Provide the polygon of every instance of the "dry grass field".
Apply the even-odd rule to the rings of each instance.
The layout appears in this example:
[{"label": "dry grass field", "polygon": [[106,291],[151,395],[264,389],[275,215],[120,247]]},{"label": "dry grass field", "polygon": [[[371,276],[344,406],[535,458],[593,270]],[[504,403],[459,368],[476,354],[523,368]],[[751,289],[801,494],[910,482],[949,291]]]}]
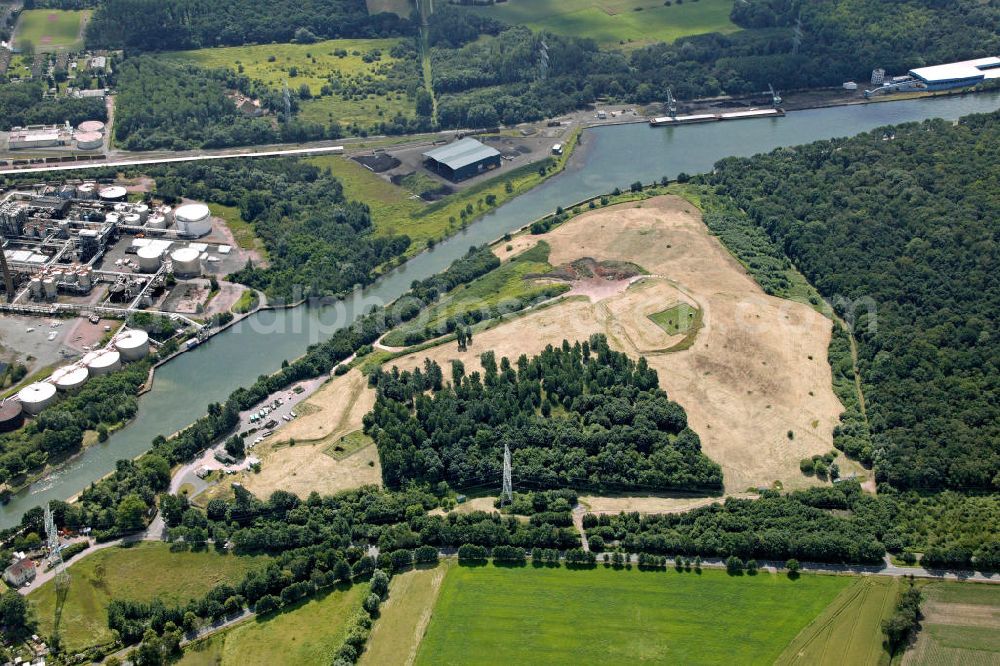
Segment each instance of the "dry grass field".
[{"label": "dry grass field", "polygon": [[[645,355],[660,375],[661,386],[686,409],[691,426],[700,435],[705,452],[723,467],[727,493],[781,481],[786,489],[817,483],[798,472],[798,460],[832,450],[832,431],[842,407],[831,389],[831,371],[826,360],[831,331],[830,321],[804,305],[766,295],[704,225],[695,206],[677,197],[659,197],[639,203],[623,204],[581,215],[543,236],[551,246],[550,263],[560,265],[582,257],[635,262],[655,276],[634,284],[625,293],[592,303],[587,298],[574,298],[477,334],[469,351],[460,354],[452,343],[397,359],[394,363],[402,368],[414,368],[428,356],[443,365],[459,357],[470,370],[478,368],[478,354],[492,348],[498,357],[537,353],[548,344],[585,338],[598,331],[607,334],[613,346],[634,356]],[[669,336],[647,316],[683,301],[703,310],[703,322],[689,350],[660,353],[681,336]],[[531,244],[528,240],[516,239],[518,250]]]},{"label": "dry grass field", "polygon": [[[826,359],[831,330],[830,322],[805,305],[767,296],[702,223],[698,209],[678,197],[659,197],[585,213],[542,237],[551,247],[550,264],[561,265],[583,257],[639,264],[651,274],[623,290],[568,296],[565,300],[476,333],[468,351],[459,353],[454,342],[397,358],[391,364],[407,370],[421,365],[428,356],[446,368],[452,359],[461,359],[469,372],[480,368],[478,358],[483,351],[494,350],[498,358],[537,354],[548,344],[587,339],[593,333],[606,333],[613,346],[633,356],[644,355],[660,375],[661,386],[686,409],[691,427],[700,435],[705,453],[723,466],[726,493],[737,493],[780,480],[786,489],[819,483],[798,471],[799,459],[832,450],[832,432],[842,408],[832,390],[831,371]],[[372,407],[374,396],[361,373],[355,370],[331,381],[307,401],[312,408],[282,432],[281,439],[260,448],[263,470],[242,479],[251,491],[263,495],[281,487],[304,496],[311,491],[332,492],[381,480],[375,447],[368,447],[339,462],[322,452],[338,438],[360,429],[362,416]],[[649,317],[683,302],[701,311],[702,321],[689,346],[669,352],[685,336],[668,334]],[[531,247],[539,237],[513,238],[511,253],[502,243],[497,250],[503,256]],[[648,499],[645,511],[669,510]],[[294,447],[282,442],[295,438]]]},{"label": "dry grass field", "polygon": [[362,449],[339,461],[324,452],[339,440],[362,427],[362,417],[374,404],[375,393],[368,389],[366,378],[356,369],[328,382],[304,403],[300,417],[281,430],[274,440],[268,440],[253,451],[262,461],[260,474],[244,473],[237,480],[259,497],[266,497],[275,490],[283,489],[304,497],[314,490],[324,495],[365,485],[381,483],[381,471],[374,445]]}]

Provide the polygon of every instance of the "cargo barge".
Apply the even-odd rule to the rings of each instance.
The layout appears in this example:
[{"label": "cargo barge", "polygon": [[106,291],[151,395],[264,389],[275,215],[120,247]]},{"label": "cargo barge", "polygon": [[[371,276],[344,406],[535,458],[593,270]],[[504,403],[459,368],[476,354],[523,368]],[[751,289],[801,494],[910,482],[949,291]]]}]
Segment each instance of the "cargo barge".
[{"label": "cargo barge", "polygon": [[648,123],[654,127],[702,123],[719,121],[747,119],[765,117],[780,117],[786,115],[782,108],[768,108],[766,109],[755,109],[722,113],[703,114],[680,116],[667,116],[651,118]]}]

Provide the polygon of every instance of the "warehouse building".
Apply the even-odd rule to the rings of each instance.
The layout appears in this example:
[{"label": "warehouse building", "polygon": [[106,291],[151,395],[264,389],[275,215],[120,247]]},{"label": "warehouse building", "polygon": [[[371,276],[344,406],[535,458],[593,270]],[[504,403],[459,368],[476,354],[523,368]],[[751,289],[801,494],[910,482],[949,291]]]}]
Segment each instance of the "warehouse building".
[{"label": "warehouse building", "polygon": [[987,57],[978,59],[913,69],[909,71],[910,76],[926,85],[927,90],[942,90],[976,85],[986,80],[1000,78],[1000,57]]},{"label": "warehouse building", "polygon": [[68,126],[60,125],[32,125],[25,127],[13,127],[9,134],[8,146],[10,150],[18,150],[62,146],[70,144],[72,137],[72,131]]},{"label": "warehouse building", "polygon": [[499,151],[472,138],[465,138],[422,154],[427,168],[453,181],[459,181],[467,179],[487,171],[499,168],[501,164],[501,155]]}]

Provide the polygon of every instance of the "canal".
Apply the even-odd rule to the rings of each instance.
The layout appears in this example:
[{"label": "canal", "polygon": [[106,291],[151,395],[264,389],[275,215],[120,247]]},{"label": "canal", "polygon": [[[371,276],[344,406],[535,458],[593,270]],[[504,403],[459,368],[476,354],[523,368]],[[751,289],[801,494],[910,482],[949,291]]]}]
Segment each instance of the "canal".
[{"label": "canal", "polygon": [[117,460],[135,457],[148,449],[154,436],[178,431],[202,415],[210,402],[222,402],[235,388],[252,384],[259,375],[275,372],[284,360],[299,357],[309,344],[323,340],[375,304],[389,303],[408,290],[411,282],[438,273],[474,245],[489,242],[553,210],[640,180],[646,183],[683,172],[691,174],[708,171],[718,159],[728,156],[747,156],[781,147],[864,132],[880,126],[937,117],[952,120],[971,113],[989,112],[1000,108],[1000,91],[992,93],[836,107],[791,112],[783,118],[738,121],[660,128],[639,124],[604,126],[586,130],[565,171],[470,225],[467,229],[417,257],[368,288],[326,308],[306,307],[260,312],[156,370],[154,388],[141,398],[137,418],[102,444],[93,446],[49,476],[19,493],[0,509],[0,529],[15,525],[26,510],[52,499],[68,499],[113,469]]}]

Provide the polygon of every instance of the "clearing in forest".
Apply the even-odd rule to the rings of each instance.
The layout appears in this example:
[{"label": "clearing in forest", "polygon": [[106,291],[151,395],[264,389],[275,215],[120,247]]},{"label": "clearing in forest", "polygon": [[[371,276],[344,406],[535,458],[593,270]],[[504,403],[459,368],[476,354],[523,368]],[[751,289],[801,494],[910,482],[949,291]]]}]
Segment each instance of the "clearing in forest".
[{"label": "clearing in forest", "polygon": [[[389,53],[401,39],[342,39],[321,41],[309,44],[273,44],[207,48],[168,54],[161,57],[188,62],[211,69],[227,69],[239,72],[251,79],[261,81],[274,90],[281,91],[286,82],[292,94],[299,98],[299,119],[326,124],[335,120],[345,125],[355,122],[367,126],[379,120],[389,120],[399,114],[410,117],[415,114],[415,103],[400,89],[387,90],[385,82],[389,72],[398,61]],[[308,98],[299,93],[303,86],[308,89]],[[324,96],[324,85],[329,89]]]},{"label": "clearing in forest", "polygon": [[112,598],[147,602],[157,597],[168,605],[183,603],[200,597],[220,583],[237,584],[249,570],[265,565],[267,558],[217,554],[213,551],[197,552],[172,552],[166,543],[141,543],[129,548],[112,547],[86,556],[70,566],[71,581],[68,593],[62,603],[58,605],[54,582],[50,581],[29,595],[28,599],[39,625],[39,634],[52,636],[57,607],[60,613],[58,630],[65,649],[73,653],[94,645],[109,643],[114,639],[108,626],[107,607]]},{"label": "clearing in forest", "polygon": [[244,622],[230,629],[187,647],[183,657],[177,663],[181,666],[270,666],[277,664],[292,666],[309,666],[331,662],[330,656],[341,645],[349,620],[368,593],[368,585],[358,583],[346,589],[339,588],[320,593],[279,612]]},{"label": "clearing in forest", "polygon": [[721,570],[694,572],[619,570],[601,567],[591,570],[525,567],[509,568],[491,566],[450,568],[417,655],[416,664],[470,664],[488,654],[490,663],[525,663],[568,664],[597,663],[772,664],[790,640],[852,581],[845,577],[806,575],[794,581],[783,575],[729,576]]},{"label": "clearing in forest", "polygon": [[15,45],[21,48],[30,43],[38,52],[50,52],[60,50],[78,50],[83,47],[82,33],[84,24],[91,14],[91,10],[70,11],[64,10],[36,9],[22,11],[15,29],[14,38]]},{"label": "clearing in forest", "polygon": [[953,666],[1000,664],[1000,586],[987,584],[948,582],[935,582],[921,588],[925,599],[921,609],[923,616],[915,644],[904,653],[903,664],[907,666]]},{"label": "clearing in forest", "polygon": [[729,0],[706,0],[666,3],[662,0],[508,0],[507,2],[466,8],[512,25],[525,25],[532,28],[570,36],[594,39],[604,45],[626,45],[632,47],[655,42],[671,42],[681,37],[712,32],[731,33],[740,29],[728,18],[734,4]]},{"label": "clearing in forest", "polygon": [[394,13],[403,18],[409,18],[414,9],[413,4],[411,0],[366,0],[366,3],[369,15],[375,15],[381,13]]},{"label": "clearing in forest", "polygon": [[[686,410],[690,426],[700,435],[704,452],[722,466],[727,493],[782,481],[786,489],[818,483],[800,474],[798,460],[832,450],[832,431],[843,408],[832,391],[832,377],[827,355],[831,332],[831,322],[805,305],[767,295],[705,227],[695,206],[679,197],[664,196],[584,213],[542,236],[550,248],[549,264],[562,265],[586,256],[599,260],[631,262],[650,272],[624,292],[591,302],[590,298],[568,297],[562,302],[512,319],[491,329],[476,332],[472,346],[464,353],[452,342],[394,360],[401,369],[413,369],[429,356],[445,369],[453,358],[461,359],[469,371],[479,369],[478,356],[485,350],[494,350],[497,358],[537,354],[549,344],[587,339],[593,333],[606,333],[612,346],[634,357],[643,355],[658,372],[661,386]],[[684,302],[702,311],[702,325],[688,345],[676,350],[682,335],[670,335],[648,318],[671,302]]]}]

